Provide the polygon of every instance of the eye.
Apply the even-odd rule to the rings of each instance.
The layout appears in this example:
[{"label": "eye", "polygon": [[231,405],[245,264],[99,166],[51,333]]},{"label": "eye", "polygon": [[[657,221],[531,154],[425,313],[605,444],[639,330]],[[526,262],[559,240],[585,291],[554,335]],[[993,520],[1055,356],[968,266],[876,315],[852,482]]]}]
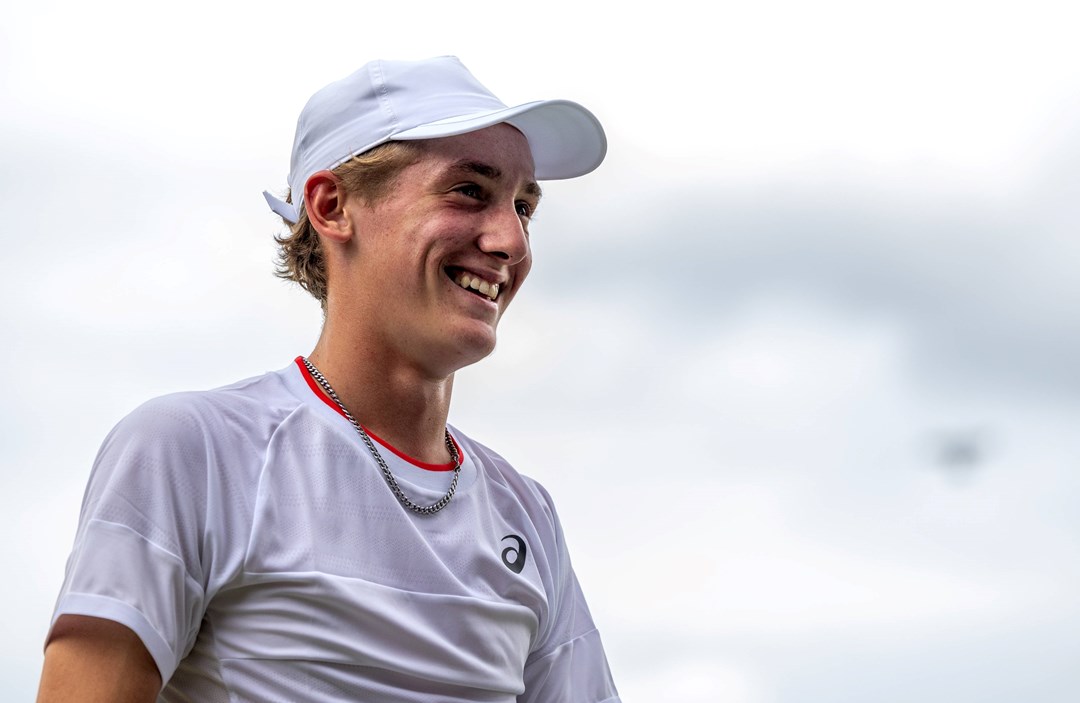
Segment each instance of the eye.
[{"label": "eye", "polygon": [[484,198],[484,193],[480,186],[470,183],[469,183],[456,187],[454,191],[472,199],[483,200]]},{"label": "eye", "polygon": [[515,203],[515,205],[517,212],[520,216],[526,219],[531,219],[534,213],[534,206],[526,201],[520,200]]}]

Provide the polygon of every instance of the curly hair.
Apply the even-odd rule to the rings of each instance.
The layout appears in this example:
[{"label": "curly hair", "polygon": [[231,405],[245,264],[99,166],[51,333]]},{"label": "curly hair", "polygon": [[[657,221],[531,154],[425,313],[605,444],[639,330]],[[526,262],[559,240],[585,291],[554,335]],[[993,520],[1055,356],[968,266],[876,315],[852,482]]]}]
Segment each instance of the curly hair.
[{"label": "curly hair", "polygon": [[[298,221],[294,224],[284,221],[290,232],[283,236],[274,236],[279,248],[274,272],[277,277],[295,282],[319,301],[325,314],[327,306],[328,279],[322,247],[318,234],[308,219],[306,207],[301,207]],[[358,195],[366,204],[371,204],[383,196],[393,186],[400,171],[417,160],[420,148],[415,142],[391,141],[355,156],[332,170],[340,179],[347,193]],[[285,199],[292,203],[291,191]]]}]

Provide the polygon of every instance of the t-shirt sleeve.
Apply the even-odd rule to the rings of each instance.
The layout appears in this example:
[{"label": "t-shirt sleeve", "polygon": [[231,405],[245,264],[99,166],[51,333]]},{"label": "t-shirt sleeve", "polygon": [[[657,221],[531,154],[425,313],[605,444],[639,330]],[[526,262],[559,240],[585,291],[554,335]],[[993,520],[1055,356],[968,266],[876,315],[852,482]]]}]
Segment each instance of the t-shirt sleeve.
[{"label": "t-shirt sleeve", "polygon": [[599,634],[593,621],[581,588],[571,564],[562,529],[550,498],[544,490],[538,487],[544,498],[553,524],[555,543],[552,557],[548,566],[551,582],[549,586],[550,622],[544,627],[540,644],[528,657],[524,670],[525,692],[518,697],[518,703],[619,703],[619,699]]},{"label": "t-shirt sleeve", "polygon": [[201,422],[188,406],[165,398],[144,405],[126,418],[109,434],[97,456],[84,498],[78,529],[53,617],[53,624],[63,614],[86,615],[108,619],[125,625],[139,636],[159,668],[163,682],[167,682],[195,640],[204,611],[207,577],[203,567],[209,545],[203,541],[206,507],[206,476],[209,449]]}]

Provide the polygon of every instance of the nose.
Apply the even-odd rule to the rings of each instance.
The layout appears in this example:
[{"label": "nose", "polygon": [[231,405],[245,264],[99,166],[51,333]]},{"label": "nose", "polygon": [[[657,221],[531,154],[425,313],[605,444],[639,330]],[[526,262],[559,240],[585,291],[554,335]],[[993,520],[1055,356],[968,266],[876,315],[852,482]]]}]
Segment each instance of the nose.
[{"label": "nose", "polygon": [[530,248],[526,224],[518,213],[515,203],[490,209],[484,222],[482,231],[478,240],[478,245],[481,250],[511,265],[521,262],[529,256]]}]

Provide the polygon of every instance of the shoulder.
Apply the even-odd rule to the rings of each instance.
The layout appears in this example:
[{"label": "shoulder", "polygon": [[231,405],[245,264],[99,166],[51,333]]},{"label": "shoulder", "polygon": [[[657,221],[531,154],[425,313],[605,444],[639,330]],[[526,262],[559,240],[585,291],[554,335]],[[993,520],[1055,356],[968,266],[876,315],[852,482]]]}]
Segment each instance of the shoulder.
[{"label": "shoulder", "polygon": [[272,373],[212,390],[174,393],[149,400],[138,407],[120,421],[105,438],[94,464],[86,498],[89,502],[110,495],[128,498],[113,500],[118,503],[157,497],[154,502],[177,500],[186,495],[197,505],[219,484],[234,486],[244,485],[257,477],[270,441],[277,429],[296,407],[297,403]]},{"label": "shoulder", "polygon": [[458,438],[465,451],[469,452],[486,487],[492,510],[512,520],[525,519],[532,527],[536,539],[549,546],[548,555],[554,557],[563,547],[562,529],[552,496],[540,481],[521,472],[504,457],[487,446],[454,430],[454,436]]},{"label": "shoulder", "polygon": [[296,407],[297,401],[287,390],[274,372],[211,390],[178,392],[154,398],[139,406],[117,424],[107,441],[135,439],[144,444],[163,444],[175,446],[198,445],[247,439],[254,442],[267,437]]},{"label": "shoulder", "polygon": [[122,419],[106,437],[95,460],[83,499],[79,533],[87,535],[107,524],[113,532],[121,529],[180,557],[192,574],[201,559],[219,547],[204,542],[208,534],[233,534],[242,544],[271,437],[291,411],[287,396],[277,389],[272,374],[212,390],[175,393],[148,400]]},{"label": "shoulder", "polygon": [[504,487],[520,497],[543,504],[549,512],[553,512],[553,508],[551,496],[539,481],[521,472],[504,457],[487,446],[454,429],[454,435],[461,443],[465,451],[470,453],[480,471],[484,473],[487,480]]}]

